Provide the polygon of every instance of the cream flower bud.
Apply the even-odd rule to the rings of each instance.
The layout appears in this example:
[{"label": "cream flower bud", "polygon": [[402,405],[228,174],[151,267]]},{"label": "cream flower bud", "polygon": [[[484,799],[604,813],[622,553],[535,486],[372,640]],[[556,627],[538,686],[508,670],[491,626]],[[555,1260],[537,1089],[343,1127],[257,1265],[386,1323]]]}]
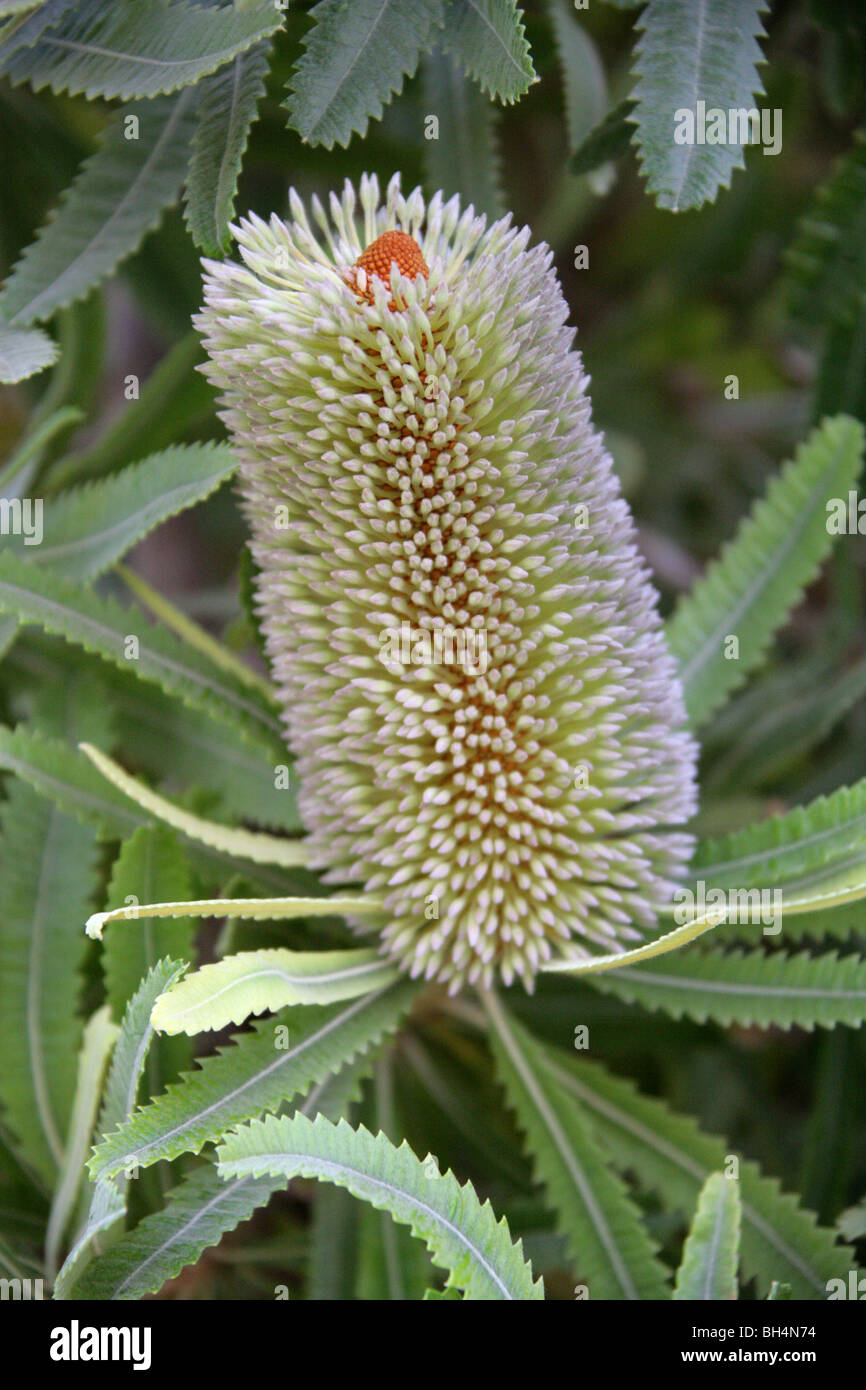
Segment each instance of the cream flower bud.
[{"label": "cream flower bud", "polygon": [[686,730],[682,694],[627,505],[591,416],[585,376],[548,250],[504,219],[489,227],[455,199],[404,197],[395,178],[382,203],[375,177],[323,208],[313,201],[313,226],[293,193],[291,223],[251,217],[234,230],[244,264],[205,262],[206,305],[198,320],[234,447],[259,577],[258,606],[302,786],[300,804],[315,862],[331,883],[359,881],[383,898],[382,945],[411,972],[447,983],[532,980],[551,956],[616,951],[652,932],[684,868],[692,842],[682,829],[695,807],[695,745]]}]

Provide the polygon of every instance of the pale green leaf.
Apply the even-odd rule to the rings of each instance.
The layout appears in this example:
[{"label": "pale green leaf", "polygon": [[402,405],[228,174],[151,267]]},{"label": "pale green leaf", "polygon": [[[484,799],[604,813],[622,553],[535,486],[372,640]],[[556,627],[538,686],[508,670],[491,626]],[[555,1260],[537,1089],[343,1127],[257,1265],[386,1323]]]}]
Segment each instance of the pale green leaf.
[{"label": "pale green leaf", "polygon": [[300,952],[280,948],[235,953],[223,960],[206,965],[167,991],[154,1006],[152,1021],[159,1032],[195,1034],[241,1023],[251,1016],[295,1004],[327,1004],[356,997],[384,987],[398,979],[398,972],[373,949],[338,951]]},{"label": "pale green leaf", "polygon": [[398,1149],[381,1133],[375,1137],[362,1128],[355,1130],[343,1120],[337,1126],[322,1116],[313,1121],[299,1115],[255,1121],[226,1139],[218,1148],[219,1170],[228,1181],[243,1176],[282,1175],[285,1181],[300,1175],[338,1184],[406,1226],[427,1245],[434,1263],[448,1270],[448,1287],[461,1288],[466,1298],[486,1300],[543,1299],[542,1283],[533,1280],[531,1269],[524,1260],[520,1243],[514,1244],[504,1217],[498,1224],[489,1203],[482,1206],[470,1184],[460,1185],[452,1173],[431,1173],[431,1163],[422,1163],[405,1143]]},{"label": "pale green leaf", "polygon": [[[667,627],[668,640],[679,665],[691,722],[700,727],[763,659],[773,634],[799,599],[833,545],[827,526],[827,500],[846,496],[861,470],[864,437],[862,425],[846,415],[827,420],[812,433],[768,489],[717,561],[713,562],[690,595],[681,600]],[[726,641],[734,636],[739,642],[737,659],[725,658]]]},{"label": "pale green leaf", "polygon": [[512,103],[519,99],[537,79],[524,29],[522,13],[515,0],[445,0],[445,23],[444,42],[470,76],[492,97],[506,103]]},{"label": "pale green leaf", "polygon": [[270,44],[262,42],[239,55],[227,66],[207,79],[202,90],[186,188],[185,218],[193,239],[207,255],[219,255],[227,249],[230,241],[229,224],[233,215],[237,185],[250,131],[262,95],[270,56]]},{"label": "pale green leaf", "polygon": [[656,1249],[619,1177],[609,1169],[606,1158],[587,1129],[580,1108],[542,1065],[541,1048],[490,993],[483,1000],[492,1023],[491,1040],[498,1070],[511,1107],[526,1138],[537,1176],[545,1186],[547,1203],[555,1212],[557,1229],[566,1239],[570,1262],[581,1281],[588,1285],[590,1297],[608,1300],[662,1299],[668,1296],[666,1272],[656,1257]]},{"label": "pale green leaf", "polygon": [[[581,1104],[600,1141],[608,1148],[618,1168],[633,1173],[644,1188],[661,1193],[666,1209],[691,1214],[708,1175],[724,1170],[733,1151],[727,1141],[701,1132],[693,1120],[670,1111],[662,1101],[638,1094],[631,1082],[609,1075],[597,1064],[585,1063],[569,1055],[548,1052],[545,1062],[561,1086]],[[797,1197],[781,1192],[777,1180],[763,1176],[755,1163],[740,1158],[739,1177],[742,1206],[741,1259],[745,1278],[758,1277],[760,1295],[777,1278],[791,1284],[796,1298],[825,1299],[828,1279],[846,1276],[855,1263],[852,1250],[837,1246],[834,1232],[818,1226],[813,1214],[799,1206]]]},{"label": "pale green leaf", "polygon": [[101,574],[163,521],[209,497],[236,469],[236,459],[228,446],[210,443],[171,447],[103,480],[76,488],[51,499],[44,511],[43,538],[38,548],[25,547],[23,537],[12,537],[9,549],[56,568],[69,580],[90,580]]},{"label": "pale green leaf", "polygon": [[438,121],[437,138],[424,140],[425,177],[430,197],[439,189],[447,196],[458,194],[463,207],[472,206],[492,220],[502,216],[505,210],[501,184],[500,159],[496,144],[495,128],[496,108],[463,73],[452,56],[440,47],[422,57],[421,72],[425,119],[434,115]]},{"label": "pale green leaf", "polygon": [[416,985],[403,981],[380,992],[338,1005],[301,1007],[257,1023],[232,1045],[202,1061],[201,1066],[148,1105],[100,1145],[90,1164],[93,1177],[115,1175],[134,1161],[142,1167],[189,1152],[197,1152],[240,1122],[274,1109],[324,1079],[395,1030],[418,991]]},{"label": "pale green leaf", "polygon": [[678,212],[714,200],[720,188],[728,186],[734,169],[745,167],[740,131],[736,132],[737,143],[676,142],[677,113],[687,110],[695,114],[700,101],[709,110],[753,109],[755,95],[764,91],[756,67],[764,61],[758,40],[765,35],[760,15],[767,8],[766,0],[651,0],[638,21],[642,31],[636,48],[634,89],[636,134],[642,171],[659,206]]},{"label": "pale green leaf", "polygon": [[181,0],[113,0],[109,6],[101,0],[81,0],[32,43],[16,49],[4,60],[0,49],[1,68],[13,83],[27,82],[37,90],[47,86],[54,92],[84,93],[88,97],[153,97],[195,83],[280,27],[282,14],[272,0],[249,0],[245,3],[219,7],[189,4]]},{"label": "pale green leaf", "polygon": [[291,90],[286,102],[290,123],[307,142],[331,148],[336,144],[347,146],[353,134],[365,134],[370,119],[379,119],[385,106],[402,88],[404,78],[415,73],[421,51],[429,46],[432,36],[443,20],[441,0],[353,0],[350,7],[342,0],[321,0],[309,14],[315,25],[304,37],[304,52],[291,79]]},{"label": "pale green leaf", "polygon": [[38,373],[54,363],[58,355],[58,346],[40,329],[15,327],[0,320],[0,384],[12,384]]},{"label": "pale green leaf", "polygon": [[738,1296],[737,1273],[741,1214],[738,1181],[719,1171],[708,1178],[699,1195],[696,1213],[685,1244],[681,1263],[677,1274],[673,1299],[680,1301],[703,1300],[736,1300]]},{"label": "pale green leaf", "polygon": [[[12,323],[26,325],[48,318],[58,309],[83,297],[133,252],[178,196],[186,170],[194,115],[194,94],[188,90],[177,97],[161,98],[117,113],[97,152],[88,159],[63,197],[56,213],[22,255],[8,279],[0,301],[0,311]],[[126,138],[128,116],[138,120],[138,139]]]}]

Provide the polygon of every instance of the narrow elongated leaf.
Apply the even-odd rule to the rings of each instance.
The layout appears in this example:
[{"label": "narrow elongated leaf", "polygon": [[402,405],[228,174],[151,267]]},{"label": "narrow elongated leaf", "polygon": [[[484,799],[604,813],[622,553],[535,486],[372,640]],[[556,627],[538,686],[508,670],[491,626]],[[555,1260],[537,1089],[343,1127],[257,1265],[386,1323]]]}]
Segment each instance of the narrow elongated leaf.
[{"label": "narrow elongated leaf", "polygon": [[81,744],[81,750],[109,782],[152,816],[180,831],[192,839],[231,855],[257,863],[277,864],[287,868],[307,862],[307,853],[302,842],[226,827],[187,813],[128,774],[112,759],[89,744]]},{"label": "narrow elongated leaf", "polygon": [[492,97],[510,104],[519,99],[533,82],[537,80],[524,30],[522,13],[515,0],[445,0],[445,43],[471,77]]},{"label": "narrow elongated leaf", "polygon": [[101,939],[105,925],[125,921],[137,921],[153,918],[207,917],[273,921],[313,916],[331,916],[343,913],[363,916],[367,913],[378,916],[382,905],[375,899],[337,897],[241,898],[197,899],[173,902],[143,904],[92,914],[86,924],[87,935],[94,939]]},{"label": "narrow elongated leaf", "polygon": [[[600,1141],[608,1147],[618,1168],[635,1174],[643,1187],[660,1193],[668,1209],[691,1214],[705,1181],[713,1172],[724,1171],[731,1148],[724,1139],[702,1133],[692,1119],[672,1113],[663,1102],[638,1094],[632,1083],[608,1074],[597,1064],[587,1064],[565,1054],[546,1052],[545,1062],[564,1089],[582,1104]],[[825,1299],[828,1279],[845,1277],[855,1264],[853,1252],[836,1244],[835,1232],[819,1227],[813,1214],[799,1206],[797,1198],[781,1191],[777,1180],[763,1176],[755,1163],[741,1159],[739,1164],[742,1217],[741,1256],[745,1278],[757,1276],[760,1290],[768,1290],[774,1279],[791,1283],[795,1298]]]},{"label": "narrow elongated leaf", "polygon": [[[155,1000],[186,968],[183,963],[165,959],[150,971],[128,1004],[114,1049],[98,1126],[102,1134],[114,1129],[128,1118],[134,1107],[140,1079],[149,1054],[153,1032],[149,1017]],[[116,1236],[126,1210],[127,1178],[119,1176],[98,1180],[93,1188],[86,1216],[55,1282],[54,1299],[69,1298],[88,1263]],[[79,1156],[79,1172],[85,1155]]]},{"label": "narrow elongated leaf", "polygon": [[229,224],[233,214],[238,180],[251,126],[255,119],[257,107],[264,92],[264,80],[269,66],[270,48],[269,42],[261,42],[233,59],[231,63],[207,79],[202,90],[186,188],[186,221],[195,242],[207,255],[217,255],[226,250],[230,241]]},{"label": "narrow elongated leaf", "polygon": [[[48,318],[58,309],[83,297],[139,246],[145,234],[157,224],[165,209],[175,201],[183,182],[193,128],[194,95],[187,91],[176,97],[163,98],[117,113],[97,152],[88,159],[62,199],[56,214],[22,255],[9,278],[0,301],[0,311],[13,324],[26,325]],[[127,118],[134,118],[138,125],[130,126]],[[128,138],[131,130],[137,131],[137,138]]]},{"label": "narrow elongated leaf", "polygon": [[[132,1300],[159,1291],[164,1282],[198,1260],[202,1252],[267,1203],[273,1192],[284,1187],[283,1175],[258,1179],[244,1178],[227,1183],[219,1175],[215,1165],[207,1164],[182,1179],[169,1195],[165,1209],[144,1218],[135,1229],[88,1269],[74,1290],[77,1298],[105,1300]],[[356,1096],[361,1079],[369,1069],[370,1059],[366,1054],[310,1090],[298,1111],[305,1114],[323,1113],[336,1121]],[[336,1264],[339,1252],[332,1247],[329,1251],[330,1260]]]},{"label": "narrow elongated leaf", "polygon": [[13,384],[40,372],[55,362],[59,351],[58,346],[42,330],[34,328],[30,329],[15,327],[0,320],[0,384]]},{"label": "narrow elongated leaf", "polygon": [[146,622],[140,615],[125,609],[112,599],[104,599],[69,582],[45,568],[24,562],[14,555],[0,556],[0,610],[44,628],[124,669],[131,663],[138,677],[153,682],[190,705],[202,709],[253,738],[279,750],[281,734],[278,719],[257,696],[223,673],[215,672],[210,663],[171,634]]},{"label": "narrow elongated leaf", "polygon": [[84,939],[80,925],[88,913],[94,886],[94,836],[91,830],[64,815],[23,783],[13,783],[0,809],[0,855],[4,866],[0,875],[0,1014],[4,1027],[4,1041],[0,1053],[0,1094],[7,1123],[15,1135],[22,1158],[51,1186],[62,1161],[75,1079],[80,1029],[77,1012]]},{"label": "narrow elongated leaf", "polygon": [[763,90],[756,67],[764,61],[759,42],[765,33],[759,16],[766,8],[765,0],[651,0],[638,20],[642,31],[636,49],[635,119],[642,172],[659,206],[678,212],[714,200],[720,188],[728,186],[734,169],[744,167],[743,144],[746,132],[726,130],[724,143],[708,143],[693,129],[691,141],[681,139],[687,132],[679,113],[690,112],[693,123],[700,122],[701,111],[722,110],[726,122],[728,111],[753,108],[753,98]]},{"label": "narrow elongated leaf", "polygon": [[375,994],[343,1004],[286,1010],[275,1018],[255,1023],[253,1031],[240,1036],[234,1045],[204,1060],[199,1068],[135,1114],[130,1121],[100,1144],[90,1164],[93,1177],[113,1175],[134,1162],[143,1167],[185,1152],[198,1152],[205,1144],[215,1142],[231,1127],[276,1107],[330,1075],[359,1053],[375,1046],[384,1035],[396,1029],[418,988],[403,981]]},{"label": "narrow elongated leaf", "polygon": [[[95,826],[103,838],[124,839],[141,827],[155,825],[154,819],[113,788],[81,753],[60,740],[50,738],[20,725],[13,731],[0,725],[0,769],[12,772],[26,781],[41,795],[81,821]],[[258,866],[252,870],[247,863],[215,849],[191,845],[189,852],[195,867],[212,881],[216,878],[220,883],[240,873],[267,891],[287,891],[295,881],[287,872]],[[314,892],[317,881],[310,876],[303,886]]]},{"label": "narrow elongated leaf", "polygon": [[193,1034],[244,1022],[250,1016],[296,1004],[328,1004],[366,994],[396,981],[399,972],[372,949],[320,952],[298,952],[282,949],[266,949],[257,951],[238,952],[217,963],[208,964],[168,990],[154,1006],[152,1022],[160,1032]]},{"label": "narrow elongated leaf", "polygon": [[566,0],[546,0],[561,62],[569,149],[574,153],[601,119],[607,107],[607,86],[604,70],[594,43],[576,18],[574,7]]},{"label": "narrow elongated leaf", "polygon": [[81,1185],[84,1161],[89,1150],[97,1115],[104,1073],[120,1030],[111,1020],[108,1006],[104,1005],[92,1015],[84,1029],[78,1062],[77,1079],[68,1134],[57,1186],[53,1198],[46,1235],[46,1267],[51,1278],[56,1271],[58,1251]]},{"label": "narrow elongated leaf", "polygon": [[565,1236],[571,1263],[580,1279],[589,1286],[590,1297],[616,1300],[661,1299],[668,1295],[665,1270],[656,1257],[655,1248],[619,1177],[609,1170],[605,1156],[586,1127],[579,1108],[541,1065],[537,1043],[513,1018],[506,1015],[499,1001],[489,993],[483,999],[493,1026],[491,1039],[498,1070],[509,1102],[525,1135],[537,1175],[545,1185],[548,1202],[556,1214],[556,1228]]},{"label": "narrow elongated leaf", "polygon": [[687,1016],[701,1022],[787,1028],[796,1026],[808,1029],[846,1024],[858,1028],[866,1015],[866,961],[857,956],[840,958],[835,951],[815,957],[805,952],[790,957],[783,952],[701,951],[688,950],[675,953],[664,961],[587,977],[597,988],[650,1009],[661,1009],[675,1017]]},{"label": "narrow elongated leaf", "polygon": [[39,547],[25,547],[23,537],[11,537],[9,549],[56,568],[69,580],[87,580],[96,578],[163,521],[207,498],[233,474],[237,460],[227,446],[207,443],[170,448],[131,466],[108,479],[72,490],[50,500],[44,511],[43,538]]},{"label": "narrow elongated leaf", "polygon": [[708,1178],[699,1196],[696,1213],[686,1241],[673,1295],[673,1300],[737,1300],[737,1271],[741,1214],[738,1181],[716,1172]]},{"label": "narrow elongated leaf", "polygon": [[[772,636],[816,573],[833,544],[827,529],[827,500],[846,496],[861,470],[864,437],[862,425],[848,417],[840,416],[824,421],[798,450],[795,457],[771,483],[766,494],[688,597],[681,600],[667,627],[670,646],[679,663],[690,717],[695,727],[699,727],[762,660]],[[729,641],[737,638],[736,654]]]},{"label": "narrow elongated leaf", "polygon": [[195,83],[280,27],[281,13],[271,0],[248,0],[245,4],[216,7],[188,4],[183,0],[114,0],[107,6],[100,0],[81,0],[33,43],[15,49],[2,68],[13,83],[26,81],[37,90],[48,85],[55,92],[83,93],[88,97],[125,98],[153,97]]},{"label": "narrow elongated leaf", "polygon": [[631,119],[634,109],[634,101],[626,99],[613,108],[587,135],[574,154],[569,167],[574,174],[590,173],[605,163],[620,160],[630,148],[634,128]]},{"label": "narrow elongated leaf", "polygon": [[785,286],[792,315],[803,323],[817,327],[852,323],[866,304],[866,133],[857,132],[851,149],[838,163],[829,181],[820,188],[799,225],[796,237],[785,256]]},{"label": "narrow elongated leaf", "polygon": [[348,7],[340,0],[321,0],[310,13],[315,25],[304,37],[305,51],[294,73],[287,103],[290,123],[307,142],[331,148],[336,144],[347,146],[353,134],[365,134],[370,119],[380,119],[384,107],[402,87],[404,78],[415,73],[419,56],[442,21],[442,0],[356,0]]},{"label": "narrow elongated leaf", "polygon": [[461,1186],[452,1173],[430,1175],[430,1166],[422,1163],[405,1142],[398,1149],[381,1133],[375,1137],[363,1128],[355,1130],[343,1120],[336,1126],[321,1115],[314,1122],[301,1115],[255,1121],[224,1141],[218,1148],[219,1170],[226,1179],[280,1173],[286,1181],[299,1174],[338,1184],[408,1227],[426,1244],[435,1263],[448,1271],[447,1287],[461,1289],[466,1298],[488,1300],[543,1299],[542,1282],[533,1280],[531,1268],[524,1260],[520,1243],[514,1244],[504,1217],[498,1224],[489,1203],[482,1206],[469,1182]]},{"label": "narrow elongated leaf", "polygon": [[431,194],[440,188],[446,195],[459,194],[463,206],[470,206],[494,219],[502,216],[505,210],[501,186],[500,160],[496,146],[495,131],[496,108],[463,73],[452,56],[439,47],[430,54],[423,54],[421,68],[425,119],[435,115],[438,122],[436,137],[424,141],[426,183]]}]

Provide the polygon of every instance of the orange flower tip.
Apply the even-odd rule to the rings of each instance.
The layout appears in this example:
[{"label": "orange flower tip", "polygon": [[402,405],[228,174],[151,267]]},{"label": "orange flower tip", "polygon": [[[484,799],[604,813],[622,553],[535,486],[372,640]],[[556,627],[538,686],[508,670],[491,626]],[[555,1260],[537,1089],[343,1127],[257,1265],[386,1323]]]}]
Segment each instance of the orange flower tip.
[{"label": "orange flower tip", "polygon": [[414,281],[419,273],[428,279],[429,271],[420,247],[413,237],[399,230],[393,230],[383,233],[368,245],[356,262],[351,273],[353,285],[359,295],[370,303],[374,301],[372,278],[378,278],[386,284],[390,282],[391,267],[395,263],[399,272]]}]

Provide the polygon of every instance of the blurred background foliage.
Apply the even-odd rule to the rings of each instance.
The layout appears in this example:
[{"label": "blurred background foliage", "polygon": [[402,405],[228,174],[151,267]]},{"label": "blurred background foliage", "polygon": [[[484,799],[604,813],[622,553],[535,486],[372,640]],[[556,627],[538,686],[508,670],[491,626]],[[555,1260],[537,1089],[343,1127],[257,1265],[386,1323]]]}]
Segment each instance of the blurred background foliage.
[{"label": "blurred background foliage", "polygon": [[[667,610],[726,539],[815,418],[843,409],[866,421],[866,297],[830,326],[798,310],[787,259],[819,190],[853,149],[866,112],[866,12],[856,0],[776,0],[767,16],[761,106],[782,109],[785,134],[777,157],[752,149],[728,189],[702,208],[672,214],[649,196],[621,112],[633,89],[635,8],[593,0],[587,8],[530,0],[522,8],[537,81],[511,105],[490,101],[440,46],[430,49],[381,117],[345,146],[307,143],[287,122],[284,96],[312,23],[308,5],[292,2],[274,39],[265,87],[240,174],[236,210],[288,215],[287,187],[323,197],[366,170],[462,195],[493,216],[506,209],[551,246],[589,374],[596,421],[606,435]],[[550,978],[514,1006],[539,1035],[568,1048],[576,1022],[590,1026],[591,1054],[756,1158],[828,1222],[866,1190],[866,1043],[861,1032],[841,1028],[826,1034],[697,1027],[584,990],[577,1019],[573,984]],[[57,312],[50,326],[61,353],[52,371],[0,389],[0,450],[40,496],[111,472],[170,443],[223,438],[210,390],[194,368],[204,355],[189,325],[202,294],[199,256],[178,201],[130,257],[85,299]],[[866,538],[848,535],[786,629],[762,675],[730,703],[705,734],[703,826],[719,832],[866,775],[864,576]],[[410,1040],[393,1100],[410,1143],[423,1111],[423,1153],[436,1136],[440,1161],[474,1182],[527,1238],[527,1253],[555,1269],[558,1249],[474,1038],[435,1028],[423,1043]],[[110,123],[116,104],[0,80],[0,274],[7,276]],[[243,650],[253,639],[239,596],[238,569],[246,531],[230,490],[224,488],[196,509],[163,525],[134,551],[129,564],[186,611]],[[180,1297],[270,1297],[279,1271],[308,1248],[302,1187],[258,1215],[166,1290]],[[38,638],[11,648],[0,681],[3,714],[11,721],[73,657],[54,639]],[[448,1094],[430,1092],[428,1051],[437,1051]],[[683,1227],[659,1216],[653,1233],[673,1250]],[[613,110],[607,141],[587,148],[587,138]],[[851,225],[866,244],[866,191]],[[327,1191],[322,1217],[352,1198]],[[125,380],[140,378],[140,400],[125,399]],[[430,114],[440,121],[439,141],[424,139]],[[141,766],[156,758],[138,729]],[[739,399],[726,399],[725,381],[737,376]],[[588,268],[574,265],[581,245],[588,249]]]}]

